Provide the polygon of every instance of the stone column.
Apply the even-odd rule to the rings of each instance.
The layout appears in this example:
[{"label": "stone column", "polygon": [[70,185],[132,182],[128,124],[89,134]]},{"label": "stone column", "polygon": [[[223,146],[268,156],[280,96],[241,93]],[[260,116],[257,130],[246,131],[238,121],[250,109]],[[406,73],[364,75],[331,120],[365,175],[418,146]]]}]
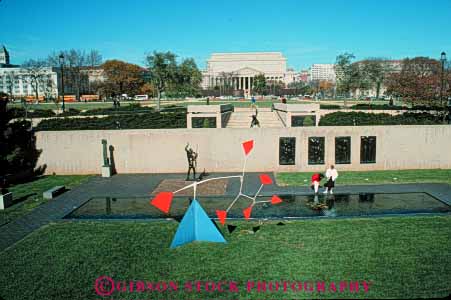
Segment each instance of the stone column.
[{"label": "stone column", "polygon": [[221,112],[217,113],[216,114],[216,128],[222,128],[222,119]]},{"label": "stone column", "polygon": [[187,113],[187,128],[190,129],[192,128],[192,113]]}]

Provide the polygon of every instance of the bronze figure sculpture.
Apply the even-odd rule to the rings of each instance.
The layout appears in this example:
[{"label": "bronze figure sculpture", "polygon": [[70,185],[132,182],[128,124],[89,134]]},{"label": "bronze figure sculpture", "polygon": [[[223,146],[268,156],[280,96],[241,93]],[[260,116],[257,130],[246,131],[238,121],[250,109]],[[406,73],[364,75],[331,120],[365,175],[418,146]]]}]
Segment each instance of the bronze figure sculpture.
[{"label": "bronze figure sculpture", "polygon": [[186,181],[189,181],[191,170],[193,171],[193,179],[191,180],[196,180],[196,175],[197,159],[198,155],[189,145],[189,143],[188,142],[185,148],[185,149],[187,156],[188,164],[189,168],[188,169]]}]

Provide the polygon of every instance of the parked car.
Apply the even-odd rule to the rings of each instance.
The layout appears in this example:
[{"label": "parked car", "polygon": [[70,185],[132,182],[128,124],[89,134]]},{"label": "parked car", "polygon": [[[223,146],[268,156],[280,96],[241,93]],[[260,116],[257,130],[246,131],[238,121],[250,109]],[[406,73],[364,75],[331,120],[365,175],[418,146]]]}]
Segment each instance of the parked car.
[{"label": "parked car", "polygon": [[135,95],[134,99],[138,101],[145,101],[149,99],[148,95]]}]

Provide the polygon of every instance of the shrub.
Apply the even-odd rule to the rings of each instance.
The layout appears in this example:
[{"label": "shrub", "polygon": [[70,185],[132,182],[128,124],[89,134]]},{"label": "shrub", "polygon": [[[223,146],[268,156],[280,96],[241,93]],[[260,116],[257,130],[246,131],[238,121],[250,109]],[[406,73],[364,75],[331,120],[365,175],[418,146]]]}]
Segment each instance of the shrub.
[{"label": "shrub", "polygon": [[319,124],[321,126],[359,126],[382,125],[425,125],[442,124],[440,119],[433,115],[428,113],[405,113],[400,115],[393,116],[389,114],[383,113],[376,114],[372,113],[356,112],[337,112],[328,114],[321,118]]},{"label": "shrub", "polygon": [[443,109],[437,106],[433,106],[419,105],[411,107],[412,108],[405,106],[396,106],[392,105],[392,106],[385,104],[381,105],[365,104],[356,104],[351,107],[351,109],[372,110],[421,110],[426,111],[437,110],[441,110]]},{"label": "shrub", "polygon": [[413,107],[409,109],[414,110],[421,110],[425,111],[438,110],[442,110],[444,109],[438,106],[432,106],[420,105],[416,105],[418,106],[413,106]]},{"label": "shrub", "polygon": [[25,110],[24,108],[12,107],[10,108],[8,108],[8,112],[11,118],[20,118],[25,117]]},{"label": "shrub", "polygon": [[340,109],[341,107],[342,106],[336,105],[320,104],[320,109]]},{"label": "shrub", "polygon": [[110,115],[123,114],[138,113],[142,112],[145,113],[154,112],[153,108],[149,107],[141,107],[139,103],[137,104],[132,104],[127,106],[123,106],[116,108],[113,107],[109,108],[101,108],[88,110],[81,113],[79,114],[82,115]]},{"label": "shrub", "polygon": [[170,128],[186,128],[186,113],[163,113],[151,112],[151,113],[116,115],[100,118],[96,117],[78,118],[59,118],[44,120],[39,123],[36,129],[38,131],[49,131],[53,130],[57,131],[66,130],[94,130],[117,129],[147,129]]},{"label": "shrub", "polygon": [[195,128],[215,128],[216,126],[216,118],[214,117],[193,117],[192,120],[192,127]]},{"label": "shrub", "polygon": [[56,115],[53,111],[54,110],[46,109],[36,109],[36,110],[28,112],[28,117],[38,118],[42,118],[53,117]]},{"label": "shrub", "polygon": [[80,115],[80,113],[81,111],[77,109],[71,108],[69,108],[69,109],[62,113],[58,115],[58,117],[62,117],[73,116]]},{"label": "shrub", "polygon": [[381,105],[365,104],[358,104],[351,106],[351,109],[368,110],[399,110],[408,109],[408,107],[402,106],[396,106],[392,105],[392,106],[385,104]]},{"label": "shrub", "polygon": [[[27,117],[39,118],[54,117],[55,115],[56,114],[52,111],[54,110],[46,109],[37,109],[33,111],[29,110],[27,114]],[[8,109],[8,112],[12,119],[13,118],[24,118],[26,114],[26,112],[24,108],[13,107]]]},{"label": "shrub", "polygon": [[313,116],[305,116],[304,120],[303,121],[303,126],[315,126],[315,122],[313,118],[311,117]]}]

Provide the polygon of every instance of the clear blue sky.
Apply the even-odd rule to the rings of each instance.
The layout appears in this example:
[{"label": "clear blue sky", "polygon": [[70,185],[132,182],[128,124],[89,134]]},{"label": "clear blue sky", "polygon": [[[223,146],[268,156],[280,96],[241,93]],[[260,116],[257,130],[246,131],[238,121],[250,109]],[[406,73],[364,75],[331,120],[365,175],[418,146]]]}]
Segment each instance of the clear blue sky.
[{"label": "clear blue sky", "polygon": [[179,57],[193,57],[200,67],[204,67],[206,60],[212,52],[281,51],[287,57],[289,66],[298,70],[314,63],[334,63],[336,55],[346,51],[354,53],[359,60],[368,57],[384,57],[394,59],[417,56],[437,57],[445,50],[451,58],[451,0],[308,0],[204,0],[200,1],[106,0],[0,0],[0,44],[5,44],[10,51],[12,62],[18,64],[29,58],[44,58],[51,52],[63,49],[98,49],[106,60],[115,58],[143,65],[145,54],[155,50],[175,52]]}]

